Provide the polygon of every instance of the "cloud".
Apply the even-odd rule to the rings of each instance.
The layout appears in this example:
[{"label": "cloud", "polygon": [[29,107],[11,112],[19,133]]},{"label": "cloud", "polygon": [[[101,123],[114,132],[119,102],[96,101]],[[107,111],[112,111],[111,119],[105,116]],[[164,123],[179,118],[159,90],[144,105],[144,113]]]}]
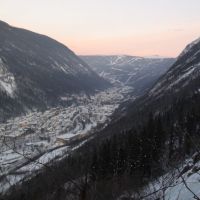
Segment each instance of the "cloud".
[{"label": "cloud", "polygon": [[174,32],[181,32],[185,30],[181,28],[176,28],[174,29],[169,29],[169,31]]}]

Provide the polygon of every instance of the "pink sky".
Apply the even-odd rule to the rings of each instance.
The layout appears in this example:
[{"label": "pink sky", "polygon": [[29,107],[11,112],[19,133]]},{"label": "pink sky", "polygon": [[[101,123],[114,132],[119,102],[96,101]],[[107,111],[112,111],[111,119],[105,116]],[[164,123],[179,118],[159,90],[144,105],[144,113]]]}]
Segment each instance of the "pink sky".
[{"label": "pink sky", "polygon": [[200,17],[199,13],[200,7],[200,0],[120,0],[31,0],[0,0],[0,19],[12,25],[25,28],[37,32],[47,35],[63,43],[78,54],[86,55],[107,54],[125,54],[143,56],[159,55],[164,56],[171,56],[176,57],[188,43],[200,36]]}]

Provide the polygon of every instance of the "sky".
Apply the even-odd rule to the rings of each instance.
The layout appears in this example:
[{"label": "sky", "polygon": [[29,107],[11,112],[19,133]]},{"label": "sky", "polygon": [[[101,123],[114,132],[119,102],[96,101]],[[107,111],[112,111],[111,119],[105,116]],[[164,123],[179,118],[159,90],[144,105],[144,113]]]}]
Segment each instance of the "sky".
[{"label": "sky", "polygon": [[186,45],[200,36],[200,0],[0,0],[0,20],[4,21],[14,26],[25,28],[39,33],[47,35],[63,43],[77,54],[82,55],[94,55],[123,54],[139,56],[147,56],[158,55],[168,57],[176,57]]}]

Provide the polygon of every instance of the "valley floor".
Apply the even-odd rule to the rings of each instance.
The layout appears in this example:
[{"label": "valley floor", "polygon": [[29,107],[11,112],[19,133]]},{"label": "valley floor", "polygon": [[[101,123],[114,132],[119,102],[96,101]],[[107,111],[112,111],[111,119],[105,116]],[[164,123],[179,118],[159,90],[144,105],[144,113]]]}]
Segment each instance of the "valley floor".
[{"label": "valley floor", "polygon": [[97,127],[105,126],[110,117],[119,105],[119,104],[131,97],[129,94],[134,88],[128,87],[118,88],[114,87],[102,92],[100,92],[93,96],[88,97],[85,95],[69,97],[62,97],[63,99],[76,98],[77,102],[68,107],[62,107],[52,108],[43,112],[32,112],[24,116],[20,116],[9,120],[6,123],[0,124],[0,192],[4,192],[11,186],[32,175],[44,166],[49,163],[67,156],[70,152],[79,147],[93,135],[97,131]]}]

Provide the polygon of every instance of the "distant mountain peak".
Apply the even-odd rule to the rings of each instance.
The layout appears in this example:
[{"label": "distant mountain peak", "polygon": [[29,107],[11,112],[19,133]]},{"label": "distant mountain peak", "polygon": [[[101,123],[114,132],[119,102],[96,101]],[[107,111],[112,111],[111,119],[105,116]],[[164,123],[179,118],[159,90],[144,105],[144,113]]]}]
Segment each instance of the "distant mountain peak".
[{"label": "distant mountain peak", "polygon": [[144,56],[144,58],[155,59],[163,59],[168,58],[170,57],[158,55],[151,55],[149,56]]},{"label": "distant mountain peak", "polygon": [[9,26],[9,24],[1,20],[0,21],[0,25]]},{"label": "distant mountain peak", "polygon": [[166,72],[169,67],[174,63],[175,59],[171,58],[163,59],[159,59],[155,58],[153,59],[140,57],[136,56],[118,55],[108,55],[106,56],[82,56],[81,58],[86,62],[102,77],[108,80],[115,85],[119,86],[129,86],[134,88],[134,92],[138,94],[144,93],[154,82],[161,75]]},{"label": "distant mountain peak", "polygon": [[192,48],[198,44],[200,45],[200,37],[198,38],[190,43],[190,45],[189,43],[179,56],[180,57],[181,57],[185,55],[192,50]]}]

